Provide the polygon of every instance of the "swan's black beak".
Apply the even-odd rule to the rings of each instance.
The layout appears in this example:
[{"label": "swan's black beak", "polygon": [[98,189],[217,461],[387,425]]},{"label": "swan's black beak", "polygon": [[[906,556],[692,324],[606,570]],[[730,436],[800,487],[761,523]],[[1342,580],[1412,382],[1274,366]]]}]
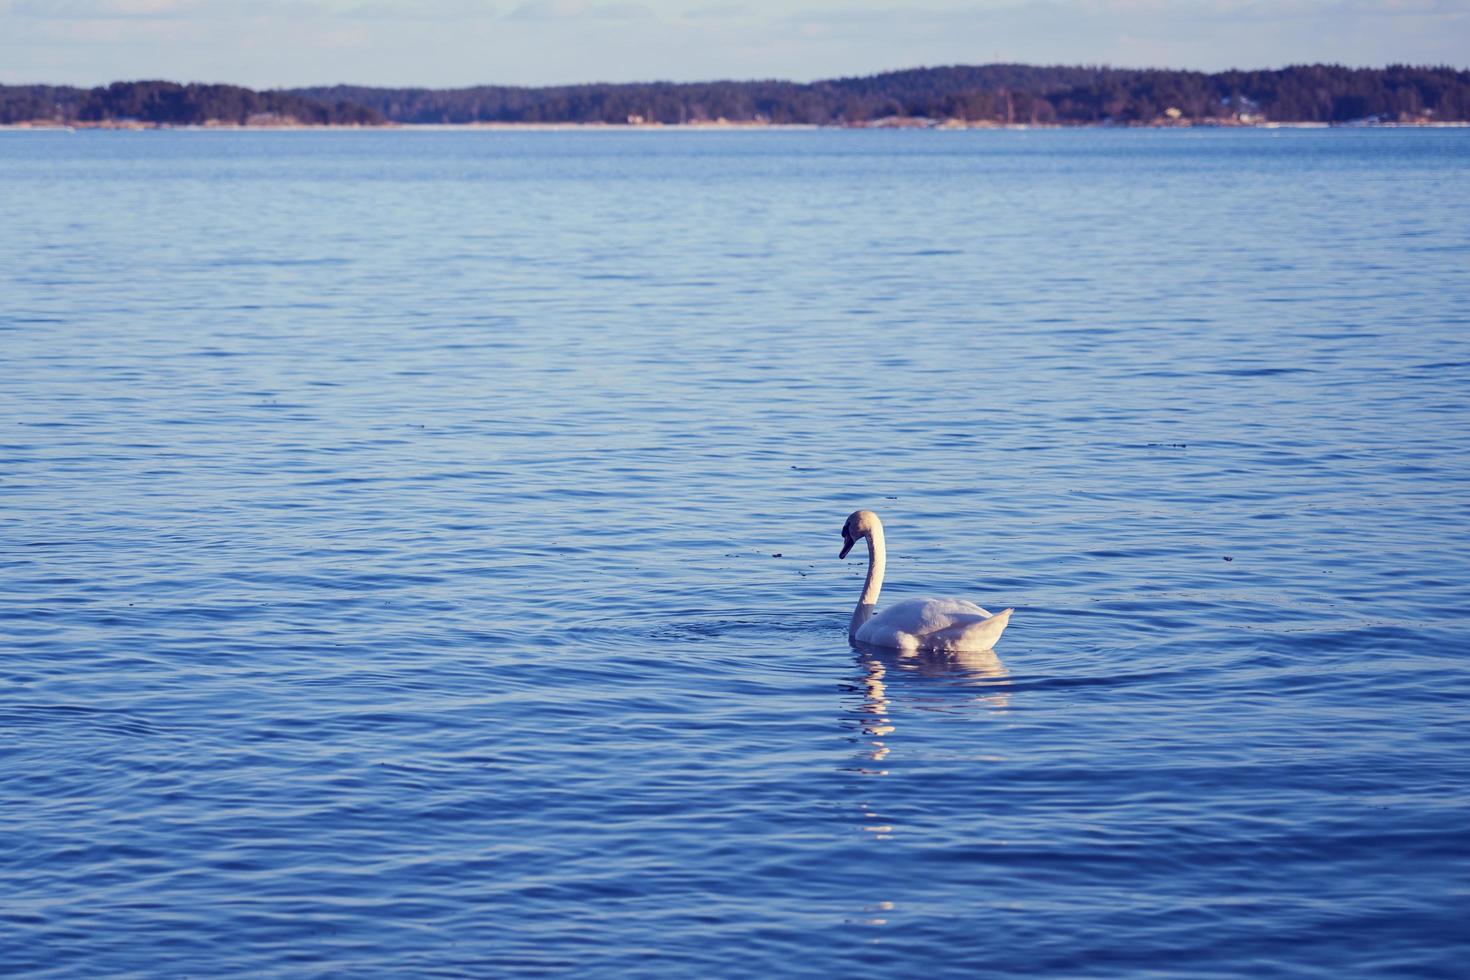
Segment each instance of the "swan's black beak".
[{"label": "swan's black beak", "polygon": [[854,544],[854,539],[850,536],[846,527],[843,528],[843,546],[839,554],[839,560],[846,557]]}]

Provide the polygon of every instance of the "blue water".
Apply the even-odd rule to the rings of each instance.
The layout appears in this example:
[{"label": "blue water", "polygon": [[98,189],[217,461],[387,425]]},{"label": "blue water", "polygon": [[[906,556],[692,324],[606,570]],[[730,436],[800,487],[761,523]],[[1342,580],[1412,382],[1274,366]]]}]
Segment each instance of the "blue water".
[{"label": "blue water", "polygon": [[[1470,131],[0,134],[0,964],[26,976],[1464,976],[1470,940]],[[844,632],[865,564],[836,559],[844,517],[859,506],[882,513],[891,549],[885,599],[946,593],[1017,613],[993,656],[910,659],[853,652]]]}]

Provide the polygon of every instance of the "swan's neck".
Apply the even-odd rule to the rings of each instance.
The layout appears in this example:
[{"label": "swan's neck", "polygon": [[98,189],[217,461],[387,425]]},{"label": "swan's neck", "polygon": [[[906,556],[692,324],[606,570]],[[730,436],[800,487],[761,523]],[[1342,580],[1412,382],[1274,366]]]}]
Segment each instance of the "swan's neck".
[{"label": "swan's neck", "polygon": [[849,631],[849,639],[855,639],[859,628],[872,617],[881,590],[886,564],[886,549],[881,526],[875,528],[865,535],[868,544],[869,562],[866,581],[861,595],[852,615]]}]

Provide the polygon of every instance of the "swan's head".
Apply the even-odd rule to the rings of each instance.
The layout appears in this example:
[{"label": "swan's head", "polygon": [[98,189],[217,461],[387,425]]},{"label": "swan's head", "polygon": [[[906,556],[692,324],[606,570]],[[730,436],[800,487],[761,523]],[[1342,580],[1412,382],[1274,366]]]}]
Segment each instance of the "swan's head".
[{"label": "swan's head", "polygon": [[858,539],[865,537],[882,527],[876,514],[867,510],[859,510],[852,513],[847,519],[842,530],[844,544],[838,558],[845,558]]}]

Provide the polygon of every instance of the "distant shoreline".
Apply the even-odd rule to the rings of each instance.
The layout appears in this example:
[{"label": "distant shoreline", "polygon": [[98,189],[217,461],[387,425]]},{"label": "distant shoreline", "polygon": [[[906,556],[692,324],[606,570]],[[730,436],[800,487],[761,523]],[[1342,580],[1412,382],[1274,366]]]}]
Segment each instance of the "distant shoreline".
[{"label": "distant shoreline", "polygon": [[21,127],[247,129],[442,127],[496,131],[760,130],[786,128],[1018,129],[1103,126],[1157,128],[1191,127],[1437,126],[1470,122],[1470,71],[1443,66],[1396,65],[1375,69],[1316,64],[1270,69],[1207,73],[1166,69],[990,64],[921,68],[804,83],[777,80],[584,84],[527,88],[489,85],[455,89],[400,88],[342,85],[258,91],[233,85],[159,80],[121,81],[88,89],[46,85],[0,85],[0,123]]},{"label": "distant shoreline", "polygon": [[1459,120],[1411,122],[1232,122],[1193,120],[1174,122],[1128,122],[1030,123],[974,122],[952,119],[905,119],[901,122],[845,123],[841,125],[820,125],[816,123],[730,122],[614,123],[610,122],[455,122],[433,123],[391,122],[362,125],[355,123],[291,123],[287,125],[242,125],[238,123],[215,123],[93,122],[22,122],[0,123],[0,132],[149,132],[164,131],[187,132],[781,132],[847,129],[867,129],[936,132],[985,131],[1029,132],[1056,129],[1470,129],[1470,123]]}]

